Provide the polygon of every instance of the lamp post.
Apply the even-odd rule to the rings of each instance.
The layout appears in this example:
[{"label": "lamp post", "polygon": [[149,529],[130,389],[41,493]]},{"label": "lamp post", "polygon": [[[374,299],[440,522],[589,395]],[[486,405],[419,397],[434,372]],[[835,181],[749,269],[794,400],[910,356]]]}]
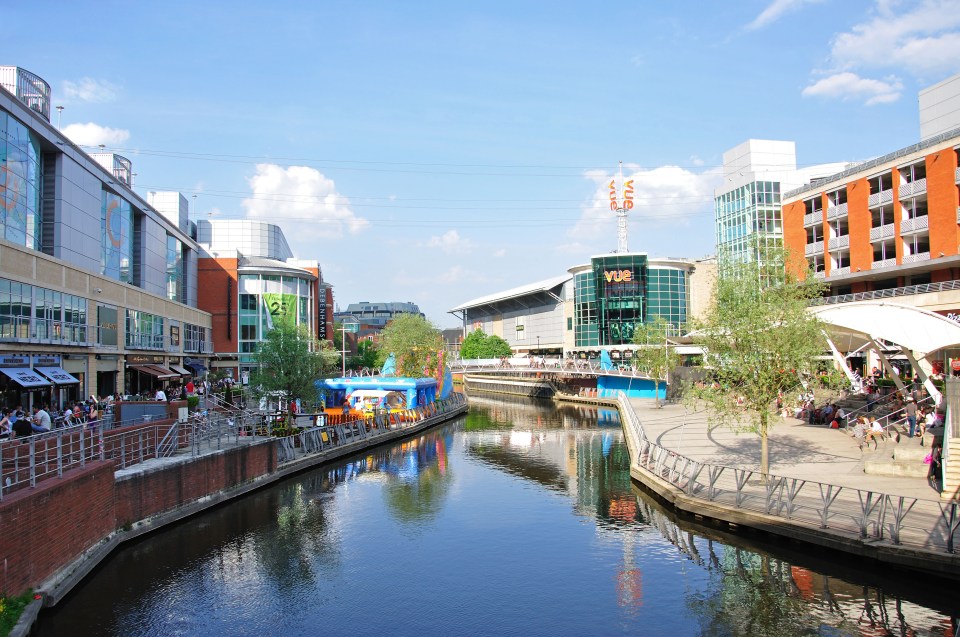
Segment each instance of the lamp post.
[{"label": "lamp post", "polygon": [[58,112],[58,116],[57,129],[60,130],[61,128],[62,110],[63,112],[64,106],[62,105],[58,105],[55,107]]}]

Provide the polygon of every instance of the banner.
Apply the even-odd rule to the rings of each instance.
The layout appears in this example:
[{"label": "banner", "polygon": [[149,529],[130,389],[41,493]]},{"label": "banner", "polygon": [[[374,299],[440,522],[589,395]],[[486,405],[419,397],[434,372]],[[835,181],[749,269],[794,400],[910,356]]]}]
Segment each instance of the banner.
[{"label": "banner", "polygon": [[269,330],[277,326],[284,324],[293,326],[296,325],[297,310],[298,306],[296,294],[263,293],[262,296],[266,310],[266,328]]}]

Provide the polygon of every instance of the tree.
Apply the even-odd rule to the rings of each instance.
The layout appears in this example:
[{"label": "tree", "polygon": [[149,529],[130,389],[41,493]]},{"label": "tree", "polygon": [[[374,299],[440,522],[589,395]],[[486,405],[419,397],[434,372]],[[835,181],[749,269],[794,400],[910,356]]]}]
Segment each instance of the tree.
[{"label": "tree", "polygon": [[383,330],[378,364],[382,365],[391,352],[396,355],[397,374],[403,376],[422,377],[425,369],[435,362],[437,354],[445,348],[441,331],[424,318],[415,314],[399,314]]},{"label": "tree", "polygon": [[467,335],[461,346],[460,355],[462,359],[478,359],[495,358],[512,355],[512,349],[507,341],[496,335],[486,335],[481,329],[477,329]]},{"label": "tree", "polygon": [[258,396],[281,392],[287,399],[291,412],[296,399],[306,400],[311,404],[316,401],[317,391],[314,384],[316,380],[336,369],[339,362],[339,354],[326,342],[321,343],[315,340],[305,326],[296,326],[282,321],[266,334],[254,357],[259,369],[254,373],[251,384]]},{"label": "tree", "polygon": [[[811,275],[800,281],[784,264],[788,263],[788,255],[780,249],[766,251],[751,263],[730,264],[728,272],[718,279],[711,308],[694,332],[695,340],[705,348],[705,364],[712,380],[692,389],[693,400],[704,400],[711,408],[711,419],[739,431],[756,433],[761,439],[760,473],[765,476],[769,473],[768,434],[780,416],[776,410],[777,398],[796,389],[801,376],[811,375],[815,368],[816,358],[824,349],[824,326],[815,316],[807,311],[808,301],[822,294],[823,286]],[[761,285],[760,281],[771,281],[769,285]]]},{"label": "tree", "polygon": [[680,364],[680,360],[674,346],[668,343],[669,337],[674,335],[676,328],[662,317],[658,317],[651,323],[644,323],[637,326],[633,336],[633,343],[639,346],[634,354],[634,361],[638,369],[644,372],[654,380],[656,397],[658,407],[662,406],[659,397],[659,387],[661,380],[667,381],[668,373]]}]

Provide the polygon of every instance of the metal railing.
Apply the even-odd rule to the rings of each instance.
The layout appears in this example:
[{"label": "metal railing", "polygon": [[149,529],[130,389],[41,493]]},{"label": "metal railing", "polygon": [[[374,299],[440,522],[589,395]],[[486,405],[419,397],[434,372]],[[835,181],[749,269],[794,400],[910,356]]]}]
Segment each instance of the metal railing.
[{"label": "metal railing", "polygon": [[776,474],[763,475],[753,469],[700,462],[662,446],[646,438],[639,417],[622,393],[618,399],[622,422],[630,427],[639,444],[635,459],[636,465],[689,496],[736,510],[776,517],[798,525],[856,535],[866,542],[888,541],[894,544],[930,550],[954,552],[956,532],[960,526],[960,503],[895,495]]},{"label": "metal railing", "polygon": [[936,283],[922,284],[865,292],[812,299],[808,304],[812,306],[852,302],[918,294],[932,293],[960,289],[960,280],[953,280]]},{"label": "metal railing", "polygon": [[365,418],[307,428],[299,432],[279,439],[278,456],[278,464],[282,464],[292,462],[300,458],[359,441],[378,437],[394,431],[408,429],[428,421],[442,419],[444,415],[461,408],[466,404],[466,398],[461,394],[453,393],[449,398],[414,409],[391,413],[383,413]]},{"label": "metal railing", "polygon": [[642,379],[650,379],[649,375],[631,367],[621,368],[615,366],[609,369],[604,369],[598,361],[571,359],[546,359],[542,365],[536,362],[525,359],[510,359],[506,362],[499,359],[462,359],[458,361],[452,361],[448,363],[452,372],[471,372],[516,373],[520,374],[533,373],[577,374],[590,375],[618,376]]}]

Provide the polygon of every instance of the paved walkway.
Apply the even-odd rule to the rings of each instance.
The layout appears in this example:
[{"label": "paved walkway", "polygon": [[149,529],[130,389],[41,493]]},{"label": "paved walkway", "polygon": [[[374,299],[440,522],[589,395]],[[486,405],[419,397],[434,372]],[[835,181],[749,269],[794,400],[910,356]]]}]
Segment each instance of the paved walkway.
[{"label": "paved walkway", "polygon": [[[813,426],[792,417],[779,422],[773,427],[769,440],[770,470],[772,474],[834,484],[846,487],[931,500],[939,499],[939,493],[923,478],[867,475],[863,472],[864,460],[891,456],[897,443],[890,441],[880,443],[877,451],[859,449],[856,439],[843,430],[834,430],[824,426]],[[630,400],[639,416],[647,438],[681,455],[712,464],[758,469],[760,460],[760,438],[751,432],[736,433],[727,427],[709,422],[706,412],[697,412],[683,405],[670,404],[658,409],[653,399],[634,398]],[[919,446],[919,440],[910,440],[903,436],[899,445]]]}]

